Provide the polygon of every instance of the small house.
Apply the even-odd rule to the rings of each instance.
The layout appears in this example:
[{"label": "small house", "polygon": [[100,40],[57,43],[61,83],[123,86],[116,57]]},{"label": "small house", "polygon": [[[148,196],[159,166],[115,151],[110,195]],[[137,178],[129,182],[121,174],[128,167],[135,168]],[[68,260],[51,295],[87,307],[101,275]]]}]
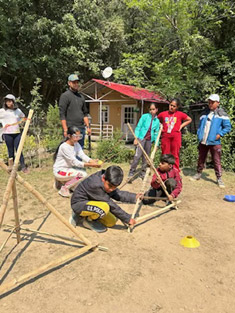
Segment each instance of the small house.
[{"label": "small house", "polygon": [[105,81],[97,79],[92,79],[86,83],[80,88],[79,92],[84,95],[89,106],[89,113],[91,118],[92,140],[101,137],[110,137],[115,129],[120,129],[123,133],[126,141],[132,140],[133,138],[126,123],[130,123],[134,130],[139,119],[142,114],[148,112],[149,103],[154,102],[158,104],[159,112],[167,110],[169,102],[160,95],[154,92],[142,88],[138,88],[134,86],[120,84],[108,81]]}]

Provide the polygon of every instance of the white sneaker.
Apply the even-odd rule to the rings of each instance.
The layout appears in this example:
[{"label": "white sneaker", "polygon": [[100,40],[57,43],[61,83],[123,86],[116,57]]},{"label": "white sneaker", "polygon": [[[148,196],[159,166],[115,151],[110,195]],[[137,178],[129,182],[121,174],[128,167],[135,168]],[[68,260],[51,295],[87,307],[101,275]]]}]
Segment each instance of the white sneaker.
[{"label": "white sneaker", "polygon": [[218,186],[221,188],[225,188],[225,184],[223,182],[221,177],[217,179]]}]

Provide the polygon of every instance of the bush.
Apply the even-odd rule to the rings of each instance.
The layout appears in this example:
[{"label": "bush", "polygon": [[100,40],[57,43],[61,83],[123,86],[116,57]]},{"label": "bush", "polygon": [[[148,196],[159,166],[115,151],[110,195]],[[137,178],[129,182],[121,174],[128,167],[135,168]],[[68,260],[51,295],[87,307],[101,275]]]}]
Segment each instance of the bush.
[{"label": "bush", "polygon": [[98,144],[97,149],[97,158],[101,159],[101,160],[115,163],[119,163],[126,162],[133,158],[134,152],[134,151],[125,147],[125,143],[123,139],[122,140],[123,133],[119,130],[114,132],[114,135],[112,139],[101,140]]},{"label": "bush", "polygon": [[62,128],[60,123],[59,110],[58,104],[56,102],[55,106],[54,106],[50,104],[49,105],[46,117],[46,126],[44,130],[44,134],[45,134],[43,141],[43,146],[45,146],[48,151],[53,152],[54,152],[59,144],[62,140]]},{"label": "bush", "polygon": [[1,159],[5,162],[9,161],[8,160],[8,152],[6,144],[4,142],[0,144],[0,159]]},{"label": "bush", "polygon": [[198,154],[198,144],[197,135],[193,134],[189,132],[184,133],[186,134],[182,134],[182,145],[180,155],[180,166],[185,167],[189,167],[194,168],[197,166]]},{"label": "bush", "polygon": [[222,101],[223,101],[222,105],[228,114],[230,118],[232,128],[230,133],[225,135],[225,137],[221,139],[222,145],[222,167],[226,170],[235,172],[235,157],[234,159],[235,151],[235,86],[229,83],[227,87],[222,95]]}]

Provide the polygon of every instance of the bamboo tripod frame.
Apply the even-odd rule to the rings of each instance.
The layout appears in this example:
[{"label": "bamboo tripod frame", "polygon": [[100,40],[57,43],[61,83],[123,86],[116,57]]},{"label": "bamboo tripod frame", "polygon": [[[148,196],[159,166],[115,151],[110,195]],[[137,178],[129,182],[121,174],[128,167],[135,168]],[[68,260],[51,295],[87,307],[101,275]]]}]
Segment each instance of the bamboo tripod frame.
[{"label": "bamboo tripod frame", "polygon": [[[89,251],[94,251],[98,250],[107,251],[107,248],[99,246],[97,243],[92,244],[86,237],[79,232],[56,210],[40,193],[21,177],[17,173],[18,164],[19,160],[21,154],[28,129],[33,112],[34,111],[30,110],[27,121],[24,128],[19,146],[16,155],[14,164],[11,173],[8,172],[8,167],[3,163],[5,162],[0,161],[0,167],[7,172],[10,176],[7,185],[6,190],[3,197],[3,203],[1,207],[0,214],[0,227],[1,227],[7,207],[10,196],[11,190],[12,192],[14,208],[15,222],[15,226],[9,226],[14,228],[10,233],[10,234],[1,246],[0,251],[1,252],[9,239],[14,232],[16,232],[17,240],[17,245],[20,241],[20,226],[18,210],[18,204],[15,180],[16,180],[26,188],[30,192],[52,213],[76,236],[79,240],[48,233],[44,233],[44,235],[55,237],[60,237],[60,239],[76,242],[84,246],[78,250],[63,256],[26,274],[25,274],[20,277],[0,286],[0,294],[5,293],[15,287],[29,280],[34,278],[39,275],[49,271]],[[41,233],[36,230],[29,230],[35,233]]]},{"label": "bamboo tripod frame", "polygon": [[[162,125],[161,123],[159,132],[155,142],[154,148],[152,152],[150,157],[153,162],[154,158],[154,157],[156,153],[158,145],[162,130]],[[144,179],[142,184],[141,193],[143,193],[145,189],[147,180],[150,173],[151,169],[152,168],[148,167],[145,174]],[[141,200],[138,198],[135,205],[132,215],[132,219],[134,219],[137,211],[139,207]],[[129,234],[133,228],[134,227],[129,226],[128,229]]]},{"label": "bamboo tripod frame", "polygon": [[[141,191],[143,191],[149,174],[151,170],[152,169],[158,178],[161,186],[165,193],[168,199],[169,199],[169,193],[168,193],[165,185],[155,167],[153,163],[153,161],[157,148],[160,137],[162,130],[162,125],[161,125],[159,133],[155,143],[154,149],[152,152],[150,158],[148,155],[145,151],[141,144],[139,142],[130,124],[128,122],[128,126],[135,139],[137,140],[138,145],[142,151],[147,161],[150,166],[147,170],[144,178]],[[141,222],[145,219],[147,219],[156,215],[161,212],[169,209],[172,208],[178,209],[177,205],[182,201],[179,200],[175,200],[170,204],[162,208],[158,209],[153,212],[144,215],[136,219],[136,223],[133,227],[129,226],[128,228],[128,232],[130,233],[132,229],[133,231],[134,226]],[[141,200],[138,199],[135,206],[134,210],[132,214],[132,218],[134,218],[138,208],[141,201]]]}]

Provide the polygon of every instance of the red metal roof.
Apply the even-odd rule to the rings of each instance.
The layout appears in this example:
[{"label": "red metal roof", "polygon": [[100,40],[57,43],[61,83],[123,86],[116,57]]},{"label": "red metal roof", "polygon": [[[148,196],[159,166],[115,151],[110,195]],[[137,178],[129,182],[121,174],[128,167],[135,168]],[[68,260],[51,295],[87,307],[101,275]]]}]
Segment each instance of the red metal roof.
[{"label": "red metal roof", "polygon": [[138,100],[142,100],[151,102],[166,103],[170,103],[162,97],[160,95],[146,89],[140,88],[138,88],[134,86],[120,84],[112,82],[95,79],[91,80],[94,81],[106,87],[114,90],[131,98],[137,99]]}]

